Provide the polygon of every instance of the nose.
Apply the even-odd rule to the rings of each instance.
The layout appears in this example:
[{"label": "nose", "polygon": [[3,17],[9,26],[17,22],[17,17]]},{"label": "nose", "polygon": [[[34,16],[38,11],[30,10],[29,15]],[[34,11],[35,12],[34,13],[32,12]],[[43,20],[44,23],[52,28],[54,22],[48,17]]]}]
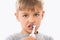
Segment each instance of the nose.
[{"label": "nose", "polygon": [[29,17],[28,22],[30,23],[34,23],[35,21],[34,17],[30,16],[32,17]]}]

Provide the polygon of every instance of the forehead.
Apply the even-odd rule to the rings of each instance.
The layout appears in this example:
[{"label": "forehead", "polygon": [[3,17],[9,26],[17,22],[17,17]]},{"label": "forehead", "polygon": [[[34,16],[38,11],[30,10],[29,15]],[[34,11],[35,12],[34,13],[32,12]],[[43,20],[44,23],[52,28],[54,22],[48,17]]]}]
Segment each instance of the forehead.
[{"label": "forehead", "polygon": [[19,10],[19,13],[33,13],[37,12],[40,13],[41,11],[39,8],[35,7],[34,10],[30,9],[27,9]]}]

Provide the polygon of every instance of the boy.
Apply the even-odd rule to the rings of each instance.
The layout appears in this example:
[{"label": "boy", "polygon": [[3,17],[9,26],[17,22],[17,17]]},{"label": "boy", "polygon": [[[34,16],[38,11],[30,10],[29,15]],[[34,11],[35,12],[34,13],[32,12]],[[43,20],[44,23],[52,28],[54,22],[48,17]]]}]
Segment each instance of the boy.
[{"label": "boy", "polygon": [[[40,0],[17,0],[17,6],[16,4],[17,9],[16,7],[16,11],[15,15],[18,21],[21,22],[22,26],[22,28],[21,32],[8,38],[7,40],[52,40],[52,38],[48,37],[38,33],[37,29],[38,29],[41,23],[41,21],[43,18],[44,14],[42,1]],[[34,34],[35,34],[36,37],[29,36],[31,33],[33,29],[33,27],[31,26],[36,25]]]}]

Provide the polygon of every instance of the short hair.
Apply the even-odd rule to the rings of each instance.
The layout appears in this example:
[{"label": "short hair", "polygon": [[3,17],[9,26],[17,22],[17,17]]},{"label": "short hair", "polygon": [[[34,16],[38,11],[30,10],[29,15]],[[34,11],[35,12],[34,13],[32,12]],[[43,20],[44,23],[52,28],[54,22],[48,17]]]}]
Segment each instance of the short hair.
[{"label": "short hair", "polygon": [[17,0],[16,5],[16,10],[25,10],[23,9],[31,10],[35,10],[35,6],[37,6],[41,11],[43,8],[42,1],[40,0]]}]

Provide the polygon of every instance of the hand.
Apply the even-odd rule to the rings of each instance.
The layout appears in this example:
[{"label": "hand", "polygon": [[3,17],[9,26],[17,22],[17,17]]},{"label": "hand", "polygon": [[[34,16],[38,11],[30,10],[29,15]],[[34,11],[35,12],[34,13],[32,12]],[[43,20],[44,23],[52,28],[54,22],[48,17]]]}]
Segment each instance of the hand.
[{"label": "hand", "polygon": [[37,39],[31,36],[28,36],[28,37],[21,39],[24,40],[37,40]]}]

